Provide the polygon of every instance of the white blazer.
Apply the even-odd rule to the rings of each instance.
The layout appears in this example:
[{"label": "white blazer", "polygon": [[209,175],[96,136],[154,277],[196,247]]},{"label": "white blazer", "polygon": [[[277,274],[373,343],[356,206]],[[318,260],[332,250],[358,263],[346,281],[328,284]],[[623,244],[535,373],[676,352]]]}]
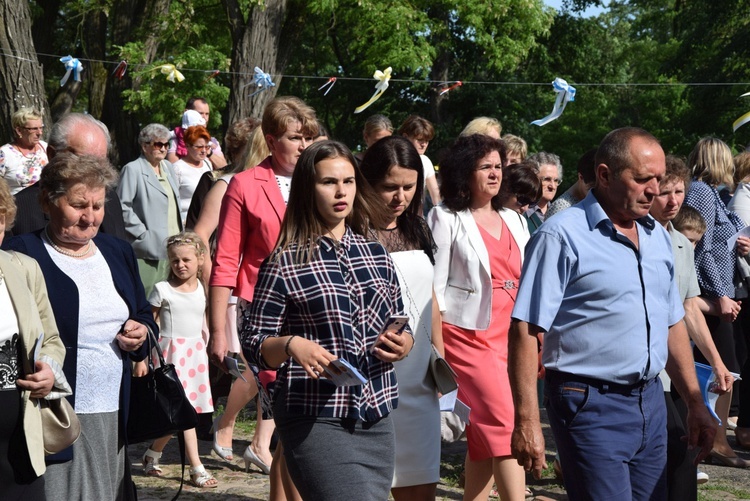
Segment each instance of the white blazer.
[{"label": "white blazer", "polygon": [[[452,212],[441,204],[430,211],[427,220],[438,249],[435,256],[434,289],[443,320],[447,322],[466,329],[485,330],[489,328],[492,306],[492,288],[489,256],[475,220],[468,209],[456,213]],[[527,224],[523,216],[509,209],[502,209],[498,212],[505,222],[520,250],[522,263],[526,244],[530,237]]]}]

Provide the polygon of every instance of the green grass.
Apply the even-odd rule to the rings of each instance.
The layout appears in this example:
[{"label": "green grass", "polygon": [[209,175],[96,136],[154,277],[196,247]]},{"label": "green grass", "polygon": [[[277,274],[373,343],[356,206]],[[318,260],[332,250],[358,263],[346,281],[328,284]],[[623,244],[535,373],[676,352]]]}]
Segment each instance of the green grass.
[{"label": "green grass", "polygon": [[698,487],[698,501],[725,501],[732,498],[727,497],[727,493],[734,495],[734,499],[750,499],[750,491],[720,482],[712,482]]}]

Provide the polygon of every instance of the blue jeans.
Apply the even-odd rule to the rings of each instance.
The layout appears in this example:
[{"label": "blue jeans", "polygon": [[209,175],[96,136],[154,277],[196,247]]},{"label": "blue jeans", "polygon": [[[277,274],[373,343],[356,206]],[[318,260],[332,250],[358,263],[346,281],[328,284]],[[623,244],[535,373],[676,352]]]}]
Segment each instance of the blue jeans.
[{"label": "blue jeans", "polygon": [[568,496],[571,501],[588,500],[628,501],[633,500],[665,500],[667,495],[666,482],[667,434],[666,415],[662,386],[658,377],[643,384],[630,386],[615,385],[548,370],[545,383],[548,416],[560,456]]}]

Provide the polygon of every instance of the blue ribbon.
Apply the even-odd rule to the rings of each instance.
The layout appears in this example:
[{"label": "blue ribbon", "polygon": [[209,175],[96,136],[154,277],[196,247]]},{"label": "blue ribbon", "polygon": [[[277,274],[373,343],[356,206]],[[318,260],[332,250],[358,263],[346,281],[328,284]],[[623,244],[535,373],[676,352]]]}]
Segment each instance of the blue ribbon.
[{"label": "blue ribbon", "polygon": [[79,82],[81,81],[80,72],[83,71],[83,67],[78,59],[68,55],[59,60],[65,65],[66,72],[63,78],[61,79],[60,84],[61,87],[65,85],[69,78],[72,71],[74,78],[74,80]]},{"label": "blue ribbon", "polygon": [[272,80],[271,75],[262,71],[257,65],[254,69],[254,83],[257,89],[255,92],[250,95],[250,98],[256,94],[276,85]]},{"label": "blue ribbon", "polygon": [[558,77],[552,82],[553,88],[557,96],[551,113],[546,117],[530,122],[534,125],[542,126],[560,117],[564,110],[567,103],[574,100],[576,89],[568,84],[564,79]]}]

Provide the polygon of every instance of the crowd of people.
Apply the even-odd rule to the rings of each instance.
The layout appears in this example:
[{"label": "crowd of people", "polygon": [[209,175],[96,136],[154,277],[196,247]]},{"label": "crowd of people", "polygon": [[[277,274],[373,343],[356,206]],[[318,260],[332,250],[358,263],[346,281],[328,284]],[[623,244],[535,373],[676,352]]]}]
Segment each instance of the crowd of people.
[{"label": "crowd of people", "polygon": [[[148,373],[148,331],[156,333],[167,362],[174,364],[188,399],[200,417],[198,427],[183,432],[191,485],[209,490],[220,482],[202,465],[197,440],[207,438],[220,461],[234,462],[233,430],[240,411],[255,400],[258,424],[242,461],[270,476],[271,500],[396,499],[435,500],[440,474],[441,435],[459,419],[449,412],[454,399],[471,410],[461,418],[468,446],[462,476],[465,500],[519,501],[534,494],[526,486],[528,472],[538,478],[547,464],[539,407],[545,406],[559,455],[554,461],[570,499],[697,500],[697,484],[708,480],[696,467],[702,460],[748,469],[750,461],[736,455],[725,431],[733,428],[737,446],[750,449],[750,386],[735,378],[750,380],[750,313],[743,303],[750,295],[750,238],[741,232],[750,221],[750,152],[735,156],[719,138],[703,138],[685,160],[665,153],[656,137],[633,126],[614,130],[577,162],[577,180],[562,194],[562,160],[552,152],[530,152],[523,137],[502,133],[502,124],[491,116],[473,119],[433,163],[426,153],[435,129],[426,118],[410,115],[397,130],[385,115],[369,116],[362,131],[366,149],[358,154],[329,137],[312,108],[296,97],[277,97],[264,108],[261,120],[246,117],[229,126],[222,148],[209,131],[210,104],[198,97],[189,100],[178,128],[148,123],[137,136],[141,155],[116,170],[107,159],[110,137],[106,126],[89,115],[69,113],[52,126],[45,143],[42,114],[26,107],[12,115],[13,140],[0,148],[0,403],[0,489],[3,499],[136,499],[127,447],[142,449],[142,475],[163,476],[160,460],[171,434],[145,444],[129,444],[127,429],[131,379]],[[81,422],[81,436],[63,452],[44,454],[40,403],[66,397]],[[716,420],[705,406],[693,361],[710,364],[716,381]],[[450,365],[459,389],[441,396],[431,369],[440,356]],[[218,383],[238,360],[244,372],[225,387]],[[226,397],[223,414],[213,413],[221,397]]]}]

